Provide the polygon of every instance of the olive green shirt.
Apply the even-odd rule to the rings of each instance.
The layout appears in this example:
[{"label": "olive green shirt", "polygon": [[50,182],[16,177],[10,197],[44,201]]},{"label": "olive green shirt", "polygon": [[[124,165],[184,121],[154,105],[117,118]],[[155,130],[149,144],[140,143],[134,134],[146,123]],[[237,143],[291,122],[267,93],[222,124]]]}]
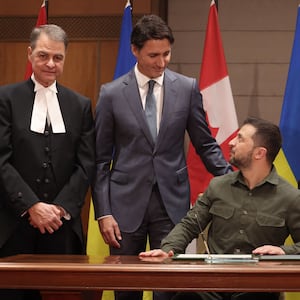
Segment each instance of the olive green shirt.
[{"label": "olive green shirt", "polygon": [[[225,175],[213,178],[203,196],[199,197],[195,205],[181,221],[174,228],[162,242],[161,247],[165,252],[172,250],[176,253],[184,253],[186,247],[193,239],[198,237],[201,228],[203,229],[210,224],[208,232],[208,245],[211,253],[223,254],[224,253],[250,253],[256,248],[260,246],[267,245],[279,246],[284,250],[286,254],[296,254],[300,253],[300,191],[291,185],[277,174],[275,167],[272,170],[265,180],[251,190],[247,186],[240,171],[233,172]],[[286,239],[290,234],[294,242],[294,245],[284,245]]]}]

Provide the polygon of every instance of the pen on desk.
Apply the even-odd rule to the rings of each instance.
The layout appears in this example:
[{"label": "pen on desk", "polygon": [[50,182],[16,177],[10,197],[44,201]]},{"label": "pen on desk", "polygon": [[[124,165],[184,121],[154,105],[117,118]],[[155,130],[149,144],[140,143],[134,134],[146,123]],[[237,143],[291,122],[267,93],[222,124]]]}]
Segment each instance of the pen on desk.
[{"label": "pen on desk", "polygon": [[210,256],[211,253],[210,252],[206,239],[204,235],[204,233],[202,229],[202,227],[198,218],[198,216],[199,215],[195,214],[195,217],[197,221],[198,226],[200,230],[200,234],[204,245],[205,247],[205,249],[208,255]]}]

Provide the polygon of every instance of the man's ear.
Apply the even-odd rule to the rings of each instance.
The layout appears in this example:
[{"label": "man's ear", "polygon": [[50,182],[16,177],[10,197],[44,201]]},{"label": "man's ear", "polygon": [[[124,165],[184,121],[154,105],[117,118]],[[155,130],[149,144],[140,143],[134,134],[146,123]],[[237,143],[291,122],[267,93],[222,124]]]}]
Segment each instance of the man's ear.
[{"label": "man's ear", "polygon": [[132,54],[136,57],[137,57],[139,49],[133,44],[131,44],[131,48]]},{"label": "man's ear", "polygon": [[257,147],[255,150],[255,158],[257,159],[261,159],[265,157],[267,153],[267,149],[264,147]]},{"label": "man's ear", "polygon": [[32,48],[30,46],[27,48],[27,53],[28,59],[31,63]]}]

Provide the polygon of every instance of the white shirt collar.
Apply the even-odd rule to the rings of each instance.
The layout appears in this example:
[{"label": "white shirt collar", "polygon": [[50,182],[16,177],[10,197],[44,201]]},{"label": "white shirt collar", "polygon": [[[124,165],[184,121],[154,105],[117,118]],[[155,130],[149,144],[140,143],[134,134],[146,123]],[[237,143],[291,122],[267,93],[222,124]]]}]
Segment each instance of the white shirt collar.
[{"label": "white shirt collar", "polygon": [[56,81],[53,82],[50,86],[46,87],[45,87],[38,82],[37,81],[34,76],[34,73],[32,73],[31,78],[35,85],[34,89],[34,93],[35,92],[41,89],[48,89],[56,93],[57,93]]},{"label": "white shirt collar", "polygon": [[150,78],[142,73],[138,70],[137,63],[134,68],[134,70],[138,85],[140,88],[144,88],[147,83],[148,85],[148,81],[151,80],[153,80],[161,86],[163,85],[164,76],[164,72],[161,76],[154,78]]}]

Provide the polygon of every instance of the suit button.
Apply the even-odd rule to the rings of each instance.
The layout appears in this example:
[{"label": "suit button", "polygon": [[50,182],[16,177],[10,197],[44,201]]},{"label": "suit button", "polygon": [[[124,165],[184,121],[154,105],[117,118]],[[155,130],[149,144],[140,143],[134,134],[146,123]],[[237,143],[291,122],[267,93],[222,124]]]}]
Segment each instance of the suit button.
[{"label": "suit button", "polygon": [[49,135],[49,131],[47,130],[45,130],[44,135],[47,136]]},{"label": "suit button", "polygon": [[47,194],[49,193],[44,193],[43,196],[46,200],[47,199],[49,195]]},{"label": "suit button", "polygon": [[50,183],[50,180],[47,178],[46,177],[44,181],[46,184]]},{"label": "suit button", "polygon": [[44,169],[48,167],[48,165],[45,161],[42,165],[42,166]]},{"label": "suit button", "polygon": [[45,147],[44,149],[47,154],[50,150],[50,148],[49,147]]},{"label": "suit button", "polygon": [[17,196],[18,198],[22,198],[23,196],[22,192],[18,192]]},{"label": "suit button", "polygon": [[37,178],[36,181],[36,183],[40,184],[41,183],[41,179],[39,178]]}]

